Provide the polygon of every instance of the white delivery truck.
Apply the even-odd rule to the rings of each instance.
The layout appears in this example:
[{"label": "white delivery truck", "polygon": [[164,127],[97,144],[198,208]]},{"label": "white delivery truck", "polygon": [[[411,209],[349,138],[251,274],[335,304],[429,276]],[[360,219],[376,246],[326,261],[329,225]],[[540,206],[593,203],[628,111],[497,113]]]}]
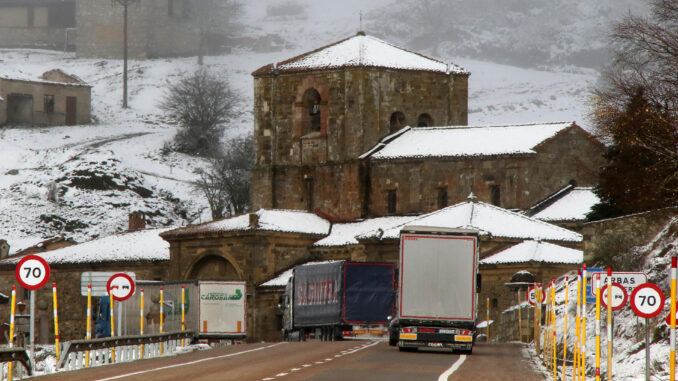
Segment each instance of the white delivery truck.
[{"label": "white delivery truck", "polygon": [[478,232],[474,230],[413,226],[406,226],[400,232],[400,264],[398,304],[399,333],[397,344],[400,350],[423,348],[434,349],[458,350],[468,354],[472,352],[476,331],[477,303],[477,294],[480,290],[480,276],[478,272],[479,255]]},{"label": "white delivery truck", "polygon": [[[138,335],[140,331],[140,315],[144,318],[144,334],[160,333],[160,288],[163,290],[162,306],[163,320],[163,332],[172,332],[181,331],[182,313],[181,309],[182,297],[182,286],[184,286],[184,305],[185,329],[195,331],[195,339],[210,341],[233,340],[242,340],[246,338],[246,283],[241,281],[203,281],[193,280],[166,282],[137,280],[135,294],[124,302],[116,303],[116,309],[122,313],[122,321],[116,322],[119,331],[115,335]],[[97,326],[105,327],[110,322],[105,313],[101,314],[96,313]],[[141,293],[144,289],[144,310],[141,314]],[[102,300],[107,309],[108,297],[102,297]]]}]

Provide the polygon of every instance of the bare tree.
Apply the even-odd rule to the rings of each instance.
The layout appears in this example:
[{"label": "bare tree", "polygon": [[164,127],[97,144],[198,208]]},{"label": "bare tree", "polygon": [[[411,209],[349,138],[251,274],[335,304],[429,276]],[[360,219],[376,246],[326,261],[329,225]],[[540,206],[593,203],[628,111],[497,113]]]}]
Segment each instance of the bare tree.
[{"label": "bare tree", "polygon": [[189,76],[169,85],[167,93],[160,107],[179,123],[181,128],[174,139],[174,147],[177,151],[193,155],[207,157],[218,157],[221,151],[221,139],[224,128],[224,123],[235,116],[236,93],[230,88],[228,81],[224,78],[203,68],[201,68]]},{"label": "bare tree", "polygon": [[244,138],[236,138],[230,141],[228,148],[222,156],[210,160],[209,168],[197,171],[199,178],[197,186],[207,199],[213,219],[217,219],[231,215],[246,212],[250,207],[250,183],[251,173],[254,161],[254,141],[251,135]]}]

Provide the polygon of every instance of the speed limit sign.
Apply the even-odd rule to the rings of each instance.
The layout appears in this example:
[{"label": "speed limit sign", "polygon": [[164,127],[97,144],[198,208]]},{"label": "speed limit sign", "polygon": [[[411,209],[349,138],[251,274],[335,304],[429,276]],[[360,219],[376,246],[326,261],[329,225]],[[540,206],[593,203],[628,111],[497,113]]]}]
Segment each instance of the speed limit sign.
[{"label": "speed limit sign", "polygon": [[27,255],[20,260],[15,270],[16,278],[20,285],[29,290],[36,290],[44,286],[49,280],[50,272],[50,268],[47,262],[42,257],[35,255]]},{"label": "speed limit sign", "polygon": [[[529,303],[533,306],[535,306],[537,301],[536,289],[535,286],[530,286],[532,287],[529,287],[526,293],[527,299]],[[543,304],[545,300],[545,293],[543,289],[540,289],[542,294],[541,300]]]},{"label": "speed limit sign", "polygon": [[663,309],[665,300],[665,296],[659,287],[651,283],[643,283],[634,290],[631,295],[631,306],[636,315],[646,318],[651,318],[657,316]]}]

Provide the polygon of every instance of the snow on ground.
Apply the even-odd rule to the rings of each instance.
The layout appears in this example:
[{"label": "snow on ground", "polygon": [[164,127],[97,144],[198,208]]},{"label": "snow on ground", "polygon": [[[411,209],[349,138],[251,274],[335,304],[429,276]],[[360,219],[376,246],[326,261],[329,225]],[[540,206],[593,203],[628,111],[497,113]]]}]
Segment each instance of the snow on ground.
[{"label": "snow on ground", "polygon": [[[0,205],[4,212],[0,217],[0,237],[8,240],[11,246],[23,245],[59,234],[82,241],[119,232],[127,228],[127,214],[132,211],[147,212],[152,228],[210,221],[208,204],[191,183],[196,179],[195,170],[206,165],[203,160],[180,154],[163,152],[163,147],[175,134],[177,127],[167,120],[159,106],[169,81],[175,81],[198,68],[195,57],[141,60],[131,60],[129,66],[129,109],[121,110],[122,60],[100,59],[78,59],[71,53],[44,50],[0,49],[0,76],[38,79],[46,71],[57,68],[79,77],[92,86],[92,108],[94,123],[86,126],[65,127],[0,128]],[[586,91],[597,75],[594,71],[549,72],[523,69],[469,59],[433,57],[460,65],[472,73],[469,79],[469,123],[486,125],[583,120]],[[267,13],[276,2],[247,5],[250,27],[264,33],[283,30],[293,34],[296,27],[305,30],[315,25],[317,34],[301,33],[293,46],[285,46],[282,51],[263,53],[235,48],[230,54],[205,58],[206,66],[227,78],[240,97],[237,116],[227,125],[226,138],[252,132],[253,83],[250,73],[263,65],[284,60],[353,35],[357,29],[357,13],[347,10],[337,14],[332,23],[318,24],[314,15],[327,8],[310,4],[302,17],[305,23],[302,27],[284,17],[278,19]],[[71,177],[76,175],[82,180],[76,185]],[[50,187],[58,197],[48,198]]]}]

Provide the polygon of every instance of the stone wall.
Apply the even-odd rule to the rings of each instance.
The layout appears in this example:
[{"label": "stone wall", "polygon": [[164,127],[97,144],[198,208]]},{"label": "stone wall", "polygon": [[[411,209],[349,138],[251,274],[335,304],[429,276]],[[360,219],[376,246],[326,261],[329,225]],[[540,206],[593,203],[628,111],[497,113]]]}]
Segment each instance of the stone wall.
[{"label": "stone wall", "polygon": [[[33,125],[62,125],[66,124],[66,102],[67,97],[76,97],[76,124],[86,124],[90,123],[91,117],[91,87],[84,85],[60,84],[48,82],[5,79],[0,78],[0,97],[4,98],[4,101],[0,102],[0,125],[7,123],[9,98],[9,94],[24,94],[32,97],[32,121],[26,124]],[[52,95],[54,102],[54,108],[53,112],[46,112],[45,107],[45,95]]]},{"label": "stone wall", "polygon": [[[166,278],[167,270],[167,262],[137,263],[115,263],[88,264],[80,266],[64,266],[52,265],[49,283],[42,288],[36,291],[36,343],[46,344],[54,342],[54,332],[52,282],[57,284],[57,300],[60,341],[65,341],[84,338],[86,330],[86,319],[87,297],[81,294],[81,276],[83,272],[94,271],[134,272],[138,280],[160,280]],[[16,282],[14,267],[4,265],[0,270],[0,290],[5,293],[11,292],[12,285],[17,285],[17,303],[21,301],[29,305],[29,293]],[[9,323],[10,315],[10,304],[0,305],[0,320],[5,323]],[[92,334],[94,334],[94,322],[92,322]],[[93,306],[97,299],[93,297]],[[26,314],[30,313],[27,306]]]},{"label": "stone wall", "polygon": [[[183,12],[178,8],[174,15],[169,15],[168,0],[145,0],[128,6],[128,57],[133,58],[147,58],[188,55],[197,53],[199,45],[199,31],[192,17],[184,17]],[[122,58],[123,54],[123,46],[124,12],[122,6],[109,0],[77,0],[76,13],[78,32],[77,55],[83,57]]]},{"label": "stone wall", "polygon": [[67,29],[75,28],[75,0],[58,1],[36,1],[23,3],[19,2],[0,4],[0,47],[9,48],[36,48],[65,50],[73,48],[75,43],[75,34],[69,34],[68,46],[66,46],[66,37]]},{"label": "stone wall", "polygon": [[[346,218],[356,218],[361,216],[361,174],[355,160],[385,136],[406,125],[415,125],[420,114],[429,114],[434,125],[467,124],[468,77],[464,75],[372,68],[350,68],[291,74],[254,76],[254,135],[257,141],[255,174],[252,183],[252,199],[254,208],[306,209],[308,205],[302,199],[307,193],[307,179],[313,179],[313,205],[333,214]],[[320,129],[310,132],[306,123],[303,97],[308,89],[315,89],[319,94]],[[392,126],[392,117],[395,112],[402,113],[402,118]]]},{"label": "stone wall", "polygon": [[678,208],[674,207],[662,209],[615,218],[592,222],[584,224],[582,232],[584,236],[584,261],[591,261],[593,253],[600,240],[611,234],[624,236],[632,246],[645,245],[658,234],[671,218],[678,216]]},{"label": "stone wall", "polygon": [[597,183],[598,168],[603,165],[602,145],[592,140],[579,127],[574,127],[537,148],[534,155],[512,155],[478,158],[430,158],[426,160],[371,160],[370,165],[369,209],[368,216],[388,215],[387,193],[395,189],[397,197],[396,214],[431,212],[440,208],[438,204],[438,193],[441,188],[447,191],[448,205],[463,202],[472,191],[480,201],[492,203],[492,187],[499,187],[501,207],[507,209],[526,209],[573,180],[582,186],[591,186]]}]

